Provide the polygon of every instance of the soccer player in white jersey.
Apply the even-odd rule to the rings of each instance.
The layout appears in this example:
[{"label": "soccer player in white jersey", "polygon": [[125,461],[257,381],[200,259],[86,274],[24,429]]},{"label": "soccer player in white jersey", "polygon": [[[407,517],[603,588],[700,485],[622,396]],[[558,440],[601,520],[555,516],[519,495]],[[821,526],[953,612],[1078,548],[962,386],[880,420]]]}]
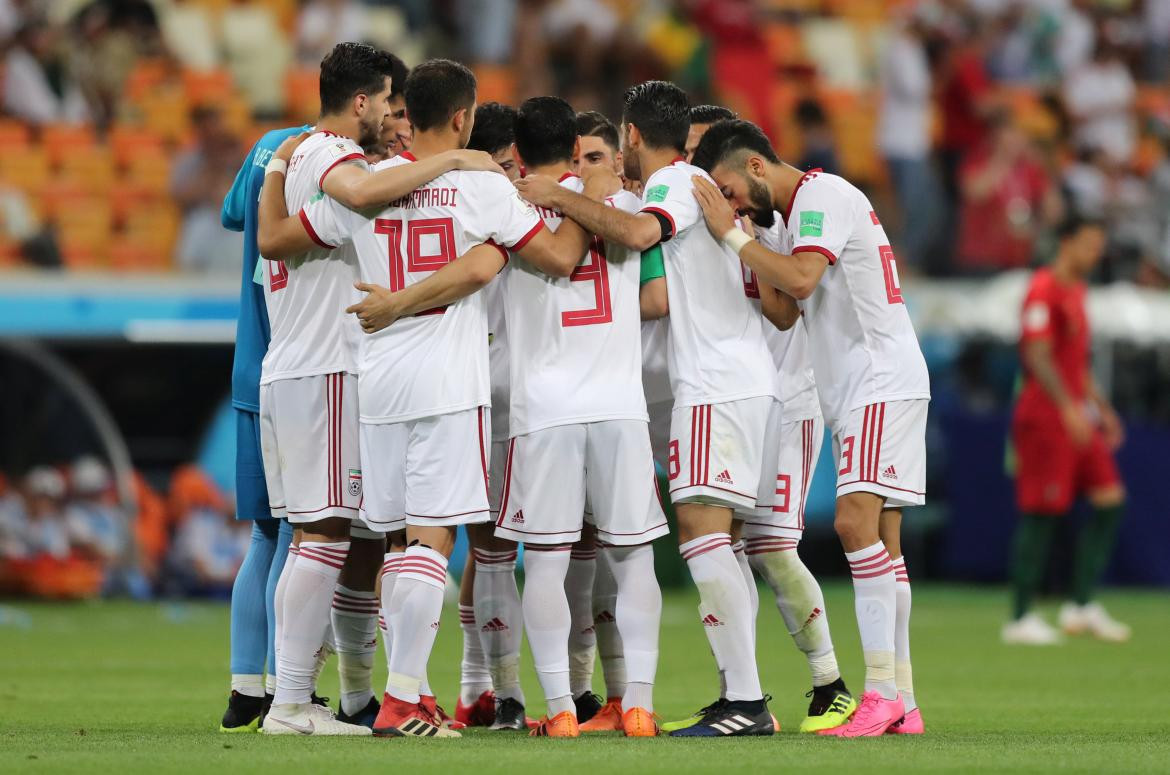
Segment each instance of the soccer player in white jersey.
[{"label": "soccer player in white jersey", "polygon": [[[548,705],[547,717],[533,734],[566,737],[579,734],[570,678],[569,641],[572,625],[569,602],[564,589],[573,544],[581,539],[587,492],[592,509],[591,522],[617,580],[617,624],[622,636],[628,681],[623,700],[622,728],[627,736],[655,736],[658,730],[653,717],[652,689],[657,662],[661,595],[655,578],[650,541],[669,532],[656,488],[641,378],[639,294],[640,252],[597,240],[573,261],[534,261],[515,255],[504,273],[511,383],[510,440],[504,493],[495,535],[524,543],[526,580],[523,596],[525,628]],[[536,97],[521,105],[516,124],[516,155],[528,174],[550,177],[567,189],[580,193],[586,186],[570,169],[577,138],[575,114],[568,103],[558,97]],[[641,204],[635,196],[619,188],[607,197],[604,206],[635,212]],[[558,231],[568,223],[554,210],[539,208],[547,226]]]},{"label": "soccer player in white jersey", "polygon": [[[695,159],[716,181],[696,177],[695,192],[710,228],[764,282],[798,300],[806,322],[810,355],[825,417],[832,431],[838,468],[835,526],[849,560],[854,582],[857,615],[866,665],[866,692],[849,723],[819,733],[850,737],[923,732],[922,718],[914,701],[909,646],[910,588],[900,545],[901,509],[925,502],[925,430],[930,392],[928,373],[903,299],[895,257],[876,213],[863,193],[840,177],[814,170],[804,173],[781,162],[760,128],[742,120],[715,124],[700,142]],[[790,249],[775,251],[733,228],[736,209],[767,229],[778,210],[792,239]]]},{"label": "soccer player in white jersey", "polygon": [[750,598],[743,574],[731,548],[730,532],[735,510],[770,505],[773,493],[779,411],[776,374],[763,337],[761,317],[744,296],[739,262],[706,230],[694,195],[692,176],[704,174],[681,159],[689,125],[689,108],[685,94],[675,85],[655,80],[629,89],[625,96],[622,148],[626,176],[643,181],[643,208],[635,214],[603,205],[535,176],[516,183],[528,200],[559,211],[605,239],[640,251],[662,242],[670,313],[669,366],[675,403],[668,454],[668,475],[679,521],[680,550],[699,589],[703,623],[719,668],[725,673],[726,698],[713,704],[700,722],[671,735],[709,737],[774,734],[774,728],[759,681],[754,652]]},{"label": "soccer player in white jersey", "polygon": [[[457,526],[490,520],[487,491],[490,418],[486,312],[480,290],[503,266],[506,247],[532,260],[579,256],[585,251],[589,237],[575,226],[552,235],[501,174],[458,171],[443,175],[392,202],[371,219],[326,196],[276,225],[282,247],[291,250],[312,239],[336,245],[353,239],[365,283],[357,284],[374,298],[355,306],[364,331],[359,356],[362,459],[367,460],[361,516],[367,526],[384,533],[406,527],[409,544],[389,598],[382,601],[393,640],[388,686],[373,733],[382,735],[459,736],[442,725],[426,682],[426,666],[440,619],[447,563]],[[469,69],[449,60],[432,60],[415,68],[406,83],[406,110],[414,128],[411,151],[379,165],[375,175],[397,167],[409,168],[466,144],[474,120],[476,81]]]}]

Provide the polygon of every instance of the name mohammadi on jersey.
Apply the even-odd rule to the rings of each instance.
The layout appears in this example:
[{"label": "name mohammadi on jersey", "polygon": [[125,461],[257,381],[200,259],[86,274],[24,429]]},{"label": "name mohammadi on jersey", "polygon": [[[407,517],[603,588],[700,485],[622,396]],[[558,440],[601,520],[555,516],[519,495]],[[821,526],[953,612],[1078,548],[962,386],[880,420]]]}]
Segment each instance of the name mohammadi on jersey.
[{"label": "name mohammadi on jersey", "polygon": [[[1074,400],[1082,401],[1086,398],[1089,381],[1090,349],[1090,331],[1085,302],[1086,287],[1083,282],[1061,283],[1049,268],[1043,268],[1036,271],[1031,279],[1022,307],[1020,346],[1038,340],[1047,340],[1051,346],[1053,360],[1066,390]],[[1025,366],[1023,386],[1018,399],[1018,413],[1057,417],[1059,412],[1052,399]]]},{"label": "name mohammadi on jersey", "polygon": [[[815,417],[821,414],[820,402],[808,349],[808,338],[802,314],[791,329],[782,332],[765,319],[763,323],[764,335],[778,372],[779,395],[785,423]],[[778,213],[776,222],[771,229],[756,228],[757,239],[768,249],[784,255],[791,255],[792,238],[783,225],[783,218]],[[758,309],[760,305],[759,281],[753,271],[743,266],[745,293]]]},{"label": "name mohammadi on jersey", "polygon": [[244,245],[240,302],[236,333],[232,375],[232,403],[235,408],[259,413],[259,388],[262,363],[271,337],[263,287],[266,278],[257,247],[258,203],[266,166],[275,151],[285,139],[311,129],[305,126],[269,131],[255,144],[244,161],[222,205],[221,222],[226,229],[244,232]]},{"label": "name mohammadi on jersey", "polygon": [[930,398],[928,371],[902,295],[895,257],[885,232],[869,200],[860,190],[840,177],[812,169],[801,179],[789,204],[785,224],[793,240],[793,253],[817,252],[830,263],[812,295],[801,303],[809,338],[809,349],[826,418],[831,423],[843,421],[850,411],[878,402]]},{"label": "name mohammadi on jersey", "polygon": [[[362,280],[397,291],[421,281],[474,246],[488,242],[517,251],[544,227],[536,211],[522,200],[506,176],[490,172],[452,170],[398,200],[370,220],[325,197],[302,211],[305,223],[324,240],[336,244],[352,239],[358,256]],[[447,307],[428,310],[398,321],[374,335],[362,335],[359,356],[359,403],[362,423],[391,423],[456,412],[491,404],[487,312],[484,293],[474,293]],[[377,170],[415,161],[408,152],[376,165]]]},{"label": "name mohammadi on jersey", "polygon": [[[641,343],[639,303],[641,255],[622,246],[595,239],[568,279],[547,276],[514,253],[505,274],[505,312],[511,368],[511,436],[518,436],[560,425],[623,419],[648,420],[641,378]],[[607,205],[635,213],[641,204],[636,196],[621,190],[605,200]],[[561,212],[537,207],[546,225],[555,232],[562,222]],[[579,194],[584,186],[580,177],[567,172],[560,180],[561,185]]]},{"label": "name mohammadi on jersey", "polygon": [[[359,297],[353,286],[358,277],[356,256],[350,248],[337,250],[310,229],[310,234],[320,247],[284,261],[265,261],[265,299],[271,327],[271,339],[262,367],[262,385],[277,380],[340,372],[355,372],[356,360],[354,351],[359,325],[343,311]],[[292,155],[285,184],[285,196],[289,212],[296,212],[312,201],[324,197],[321,185],[324,177],[339,164],[352,163],[368,167],[362,149],[350,139],[326,132],[317,132],[304,141]]]},{"label": "name mohammadi on jersey", "polygon": [[761,315],[752,307],[744,293],[741,265],[737,257],[710,234],[693,193],[692,175],[711,179],[704,171],[679,159],[652,174],[644,184],[642,212],[654,212],[666,218],[671,226],[671,239],[662,243],[670,309],[669,320],[668,357],[675,407],[681,407],[776,395],[776,373],[764,339]]}]

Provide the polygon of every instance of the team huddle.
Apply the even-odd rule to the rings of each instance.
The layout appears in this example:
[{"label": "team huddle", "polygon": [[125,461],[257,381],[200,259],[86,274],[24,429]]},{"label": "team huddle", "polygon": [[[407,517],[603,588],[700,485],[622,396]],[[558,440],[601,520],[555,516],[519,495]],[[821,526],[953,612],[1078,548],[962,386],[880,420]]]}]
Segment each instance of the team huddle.
[{"label": "team huddle", "polygon": [[[894,252],[866,195],[840,177],[783,165],[760,128],[717,106],[692,107],[678,86],[655,80],[626,90],[620,128],[598,113],[577,113],[560,97],[536,97],[515,108],[477,101],[475,76],[456,61],[430,60],[409,71],[390,53],[342,43],[321,63],[321,118],[310,132],[287,131],[259,179],[256,282],[261,284],[272,333],[260,371],[258,417],[242,427],[261,450],[269,511],[297,529],[275,589],[271,705],[242,696],[225,720],[276,734],[457,737],[466,725],[566,738],[594,731],[687,737],[770,735],[778,728],[760,683],[755,657],[756,573],[766,581],[793,641],[809,662],[812,699],[800,731],[845,737],[924,732],[913,691],[909,644],[910,586],[899,538],[902,508],[924,503],[928,372],[902,298]],[[721,694],[689,719],[660,724],[653,702],[662,603],[650,543],[669,534],[655,464],[666,472],[682,555],[700,594],[699,616],[718,670]],[[851,568],[866,671],[864,692],[855,699],[839,673],[821,588],[798,556],[806,498],[827,426],[838,468],[835,526]],[[436,702],[426,671],[440,620],[448,562],[461,524],[472,547],[459,589],[464,648],[460,696],[452,718]],[[519,674],[521,634],[526,633],[548,714],[529,720]],[[342,705],[336,715],[315,697],[316,677],[329,650],[338,654]],[[370,685],[379,627],[390,674],[380,703]],[[604,701],[592,693],[593,665],[599,655],[606,689]],[[514,579],[518,544],[524,545],[524,593]]]}]

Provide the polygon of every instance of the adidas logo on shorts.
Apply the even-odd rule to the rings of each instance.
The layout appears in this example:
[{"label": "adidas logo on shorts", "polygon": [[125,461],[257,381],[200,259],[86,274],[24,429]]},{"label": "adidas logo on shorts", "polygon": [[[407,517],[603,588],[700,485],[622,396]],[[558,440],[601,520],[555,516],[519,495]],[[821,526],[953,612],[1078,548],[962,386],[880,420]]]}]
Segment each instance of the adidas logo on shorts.
[{"label": "adidas logo on shorts", "polygon": [[525,522],[522,509],[511,515],[510,522],[514,524],[524,524]]},{"label": "adidas logo on shorts", "polygon": [[500,632],[508,630],[509,628],[502,620],[497,617],[494,617],[481,628],[483,632]]},{"label": "adidas logo on shorts", "polygon": [[707,616],[703,617],[702,622],[704,626],[710,627],[723,626],[724,623],[712,614],[708,614]]},{"label": "adidas logo on shorts", "polygon": [[734,484],[731,476],[728,470],[724,469],[723,471],[716,476],[716,481],[720,483],[727,484]]},{"label": "adidas logo on shorts", "polygon": [[881,474],[882,478],[887,479],[897,480],[898,478],[894,465],[889,465]]}]

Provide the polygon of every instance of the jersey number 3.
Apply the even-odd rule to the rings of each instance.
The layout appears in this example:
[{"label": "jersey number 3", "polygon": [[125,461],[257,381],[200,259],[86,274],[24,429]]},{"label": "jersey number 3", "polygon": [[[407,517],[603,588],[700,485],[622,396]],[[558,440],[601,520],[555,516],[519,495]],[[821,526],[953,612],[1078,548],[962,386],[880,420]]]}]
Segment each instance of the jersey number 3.
[{"label": "jersey number 3", "polygon": [[[432,272],[436,271],[456,258],[453,222],[451,218],[437,218],[406,221],[406,261],[404,266],[401,245],[402,241],[403,221],[398,219],[375,219],[375,233],[388,235],[389,289],[393,292],[401,291],[406,285],[405,273]],[[445,306],[416,313],[422,315],[444,313]],[[423,238],[432,238],[429,252],[424,253]]]},{"label": "jersey number 3", "polygon": [[579,265],[574,269],[569,278],[572,282],[593,282],[595,298],[595,305],[591,309],[563,311],[561,318],[563,327],[593,325],[611,322],[613,317],[608,274],[608,265],[606,260],[604,243],[595,236],[590,246],[588,263]]}]

